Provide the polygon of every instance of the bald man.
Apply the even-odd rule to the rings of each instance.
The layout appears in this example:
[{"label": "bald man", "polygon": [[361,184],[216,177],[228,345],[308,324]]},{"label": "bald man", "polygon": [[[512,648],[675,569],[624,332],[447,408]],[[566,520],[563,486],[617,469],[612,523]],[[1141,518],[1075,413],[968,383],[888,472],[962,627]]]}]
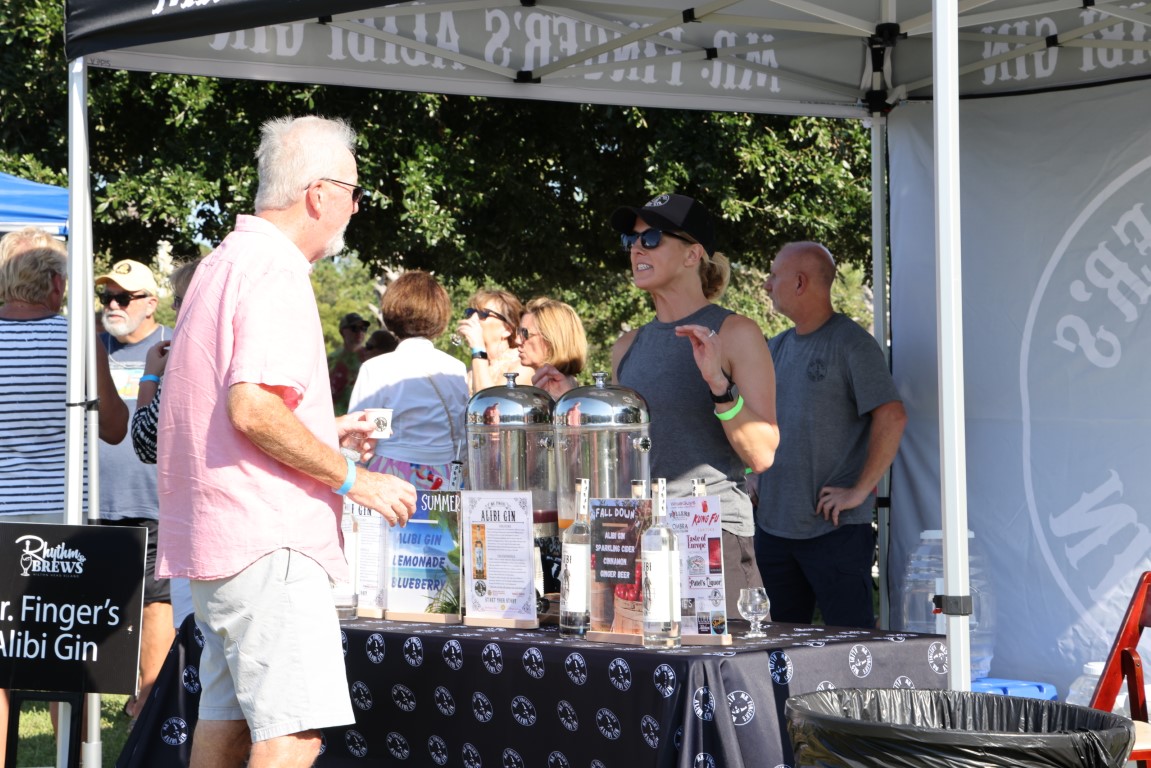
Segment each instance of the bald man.
[{"label": "bald man", "polygon": [[836,273],[834,258],[824,246],[810,241],[786,244],[776,257],[765,285],[775,308],[796,325],[769,341],[776,372],[780,443],[773,466],[760,476],[756,518],[756,560],[771,601],[771,618],[780,622],[812,623],[817,604],[827,625],[854,627],[874,627],[872,567],[875,545],[872,525],[876,486],[896,454],[907,417],[878,342],[857,323],[832,308],[831,289]]}]

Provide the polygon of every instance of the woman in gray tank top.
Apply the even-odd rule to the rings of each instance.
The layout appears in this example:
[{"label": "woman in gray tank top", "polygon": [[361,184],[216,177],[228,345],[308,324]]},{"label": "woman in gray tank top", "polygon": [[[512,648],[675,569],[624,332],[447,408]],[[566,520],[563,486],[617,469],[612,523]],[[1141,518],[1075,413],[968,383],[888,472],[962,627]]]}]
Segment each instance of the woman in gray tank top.
[{"label": "woman in gray tank top", "polygon": [[692,479],[705,479],[709,493],[721,498],[725,581],[728,619],[739,616],[735,606],[741,586],[762,586],[754,558],[754,509],[743,487],[745,468],[759,474],[771,466],[779,439],[775,408],[775,378],[771,357],[764,335],[755,322],[711,302],[722,295],[731,273],[727,258],[715,250],[714,222],[704,206],[688,196],[660,195],[642,207],[617,208],[611,220],[629,254],[634,284],[652,296],[657,319],[623,335],[612,348],[614,381],[637,391],[647,402],[651,416],[651,476],[667,478],[670,496],[690,496]]}]

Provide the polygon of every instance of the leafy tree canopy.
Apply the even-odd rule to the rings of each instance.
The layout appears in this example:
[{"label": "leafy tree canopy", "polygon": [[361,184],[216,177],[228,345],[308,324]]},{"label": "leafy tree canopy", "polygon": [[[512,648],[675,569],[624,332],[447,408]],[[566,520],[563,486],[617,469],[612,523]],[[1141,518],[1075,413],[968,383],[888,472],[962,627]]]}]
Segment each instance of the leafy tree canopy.
[{"label": "leafy tree canopy", "polygon": [[[570,302],[581,313],[589,332],[596,367],[603,368],[613,338],[650,317],[650,301],[631,286],[628,261],[607,221],[617,205],[639,205],[660,192],[676,191],[694,196],[718,216],[718,242],[734,264],[733,285],[724,301],[771,328],[774,320],[760,286],[773,254],[787,241],[806,238],[824,242],[843,264],[864,265],[869,257],[869,145],[864,127],[851,121],[539,102],[218,79],[96,69],[89,71],[89,109],[95,248],[102,261],[130,257],[152,263],[159,241],[168,240],[178,261],[218,242],[231,229],[236,214],[251,211],[256,184],[253,155],[261,122],[274,115],[314,113],[345,117],[359,132],[359,182],[374,192],[346,233],[352,257],[316,270],[316,283],[332,344],[339,315],[374,301],[373,280],[409,267],[434,271],[461,304],[474,286],[501,285],[526,299],[543,293]],[[55,0],[8,0],[0,9],[0,170],[48,183],[67,184],[66,65],[62,51],[63,4]]]}]

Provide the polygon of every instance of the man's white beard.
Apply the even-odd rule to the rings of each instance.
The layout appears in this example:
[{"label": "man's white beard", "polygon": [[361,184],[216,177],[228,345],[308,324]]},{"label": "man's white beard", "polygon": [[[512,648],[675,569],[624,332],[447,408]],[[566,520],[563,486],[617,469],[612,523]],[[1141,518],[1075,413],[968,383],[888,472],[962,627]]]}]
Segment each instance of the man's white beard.
[{"label": "man's white beard", "polygon": [[133,319],[130,314],[123,318],[109,316],[107,309],[104,313],[103,322],[104,328],[114,337],[118,338],[123,338],[129,335],[139,328],[143,321],[143,318]]},{"label": "man's white beard", "polygon": [[342,252],[345,248],[345,239],[344,237],[347,225],[345,225],[328,243],[325,249],[324,256],[326,258],[333,257]]}]

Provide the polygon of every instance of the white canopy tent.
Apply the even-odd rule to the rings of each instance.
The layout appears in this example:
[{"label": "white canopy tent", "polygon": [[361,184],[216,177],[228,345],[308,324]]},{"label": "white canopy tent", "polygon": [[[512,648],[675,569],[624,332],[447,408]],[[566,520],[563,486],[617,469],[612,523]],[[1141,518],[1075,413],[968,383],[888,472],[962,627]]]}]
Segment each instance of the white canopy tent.
[{"label": "white canopy tent", "polygon": [[[73,286],[90,286],[91,239],[85,94],[86,66],[457,94],[722,111],[739,111],[868,119],[873,127],[874,191],[873,239],[876,275],[886,275],[886,116],[889,112],[931,102],[934,115],[934,199],[939,477],[924,479],[937,485],[944,533],[947,630],[951,656],[949,683],[958,690],[969,687],[968,618],[961,607],[968,593],[967,496],[960,222],[959,97],[1009,95],[1089,86],[1151,77],[1146,11],[1126,2],[982,0],[716,0],[693,8],[670,0],[562,0],[537,4],[529,0],[441,0],[383,5],[357,0],[150,0],[68,0],[67,52],[72,64],[70,81]],[[88,318],[87,291],[73,290],[72,317]],[[883,280],[876,278],[877,306],[884,307]],[[877,336],[886,337],[882,311],[877,311]]]}]

